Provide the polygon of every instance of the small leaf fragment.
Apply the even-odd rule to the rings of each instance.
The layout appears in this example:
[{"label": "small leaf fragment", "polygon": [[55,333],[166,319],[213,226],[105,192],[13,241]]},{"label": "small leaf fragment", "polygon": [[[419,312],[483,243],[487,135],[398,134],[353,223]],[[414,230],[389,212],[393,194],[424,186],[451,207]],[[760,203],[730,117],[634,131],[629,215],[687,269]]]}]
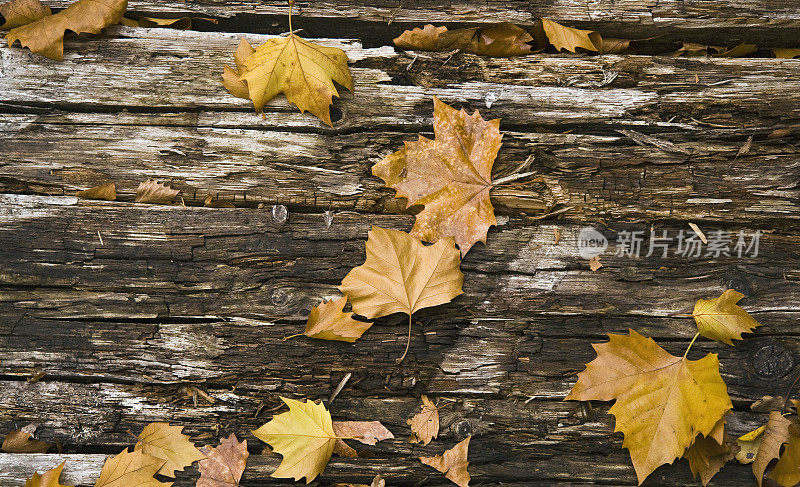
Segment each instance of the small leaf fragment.
[{"label": "small leaf fragment", "polygon": [[467,470],[468,464],[468,448],[471,437],[467,437],[451,449],[444,452],[443,454],[432,457],[420,457],[420,461],[424,464],[432,467],[441,472],[446,474],[445,476],[460,487],[468,487],[470,479],[470,475]]},{"label": "small leaf fragment", "polygon": [[375,445],[377,442],[394,438],[393,434],[379,421],[334,421],[331,425],[336,436],[349,438],[368,445]]},{"label": "small leaf fragment", "polygon": [[40,475],[37,471],[31,478],[26,480],[25,487],[71,487],[60,484],[59,479],[64,466],[66,462],[64,461],[58,466],[45,472],[46,473]]},{"label": "small leaf fragment", "polygon": [[731,288],[724,291],[720,297],[712,299],[701,299],[697,301],[692,315],[695,320],[700,334],[704,337],[731,345],[733,339],[742,340],[742,333],[749,333],[760,324],[745,311],[735,304],[745,296]]},{"label": "small leaf fragment", "polygon": [[239,78],[244,74],[245,66],[245,60],[255,51],[245,38],[241,38],[240,42],[234,54],[235,69],[225,64],[223,71],[223,86],[233,95],[240,98],[249,99],[249,90],[246,82]]},{"label": "small leaf fragment", "polygon": [[347,296],[338,299],[326,301],[314,307],[309,314],[304,334],[309,337],[327,340],[343,341],[352,343],[362,336],[365,331],[371,327],[373,323],[354,320],[352,312],[344,313],[343,309],[347,301]]},{"label": "small leaf fragment", "polygon": [[0,30],[8,30],[34,22],[48,16],[52,15],[50,8],[44,5],[38,0],[11,0],[10,2],[0,5],[0,14],[5,18],[5,22],[0,26]]},{"label": "small leaf fragment", "polygon": [[170,487],[172,483],[164,483],[157,480],[153,477],[164,464],[164,460],[147,455],[139,451],[130,452],[127,448],[117,455],[106,460],[102,468],[100,476],[96,482],[94,487]]},{"label": "small leaf fragment", "polygon": [[84,33],[99,34],[103,28],[119,23],[127,7],[127,0],[78,0],[59,13],[41,18],[37,21],[14,28],[5,36],[10,47],[18,40],[23,47],[27,47],[33,52],[58,61],[63,60],[63,41],[65,33],[68,29],[79,34]]},{"label": "small leaf fragment", "polygon": [[293,478],[298,481],[305,476],[307,484],[315,479],[325,468],[333,452],[337,437],[333,430],[331,416],[325,406],[308,400],[304,402],[281,397],[282,401],[289,407],[289,411],[277,415],[269,422],[252,432],[256,437],[269,444],[275,452],[283,456],[281,464],[271,475],[277,478]]},{"label": "small leaf fragment", "polygon": [[218,198],[215,199],[212,195],[208,195],[204,201],[204,207],[215,208],[235,208],[235,205],[231,202],[226,200],[222,200]]},{"label": "small leaf fragment", "polygon": [[604,266],[600,260],[600,256],[595,256],[590,259],[589,259],[588,263],[591,271],[595,272]]},{"label": "small leaf fragment", "polygon": [[724,419],[718,422],[718,426],[707,436],[698,435],[694,442],[687,450],[684,456],[688,460],[693,476],[700,479],[705,487],[727,462],[734,458],[739,448],[724,431]]},{"label": "small leaf fragment", "polygon": [[246,465],[249,454],[247,450],[247,440],[239,442],[233,433],[227,438],[221,440],[218,447],[205,446],[200,450],[207,457],[199,462],[199,467],[200,476],[195,487],[231,487],[238,486]]},{"label": "small leaf fragment", "polygon": [[175,471],[183,470],[196,461],[203,460],[205,456],[190,440],[189,436],[182,434],[182,426],[174,426],[164,422],[155,422],[146,426],[138,437],[139,439],[134,448],[135,451],[141,451],[146,454],[166,461],[157,473],[170,477],[175,477]]},{"label": "small leaf fragment", "polygon": [[154,179],[147,179],[138,186],[136,194],[135,202],[159,204],[170,204],[174,198],[181,191],[172,188]]},{"label": "small leaf fragment", "polygon": [[117,199],[116,186],[114,182],[108,182],[101,185],[90,188],[86,190],[78,191],[76,197],[83,199],[114,201]]},{"label": "small leaf fragment", "polygon": [[796,57],[800,56],[800,48],[773,48],[771,51],[776,58],[787,59],[792,59]]},{"label": "small leaf fragment", "polygon": [[411,426],[412,435],[409,441],[426,445],[433,439],[437,437],[439,432],[439,410],[437,406],[424,395],[421,396],[422,404],[422,410],[411,418],[407,420],[407,424]]},{"label": "small leaf fragment", "polygon": [[729,49],[724,50],[714,56],[720,57],[735,58],[747,56],[757,51],[758,50],[757,46],[753,44],[741,43],[734,47]]},{"label": "small leaf fragment", "polygon": [[25,431],[15,430],[6,435],[2,444],[2,450],[7,453],[44,453],[53,445],[40,440],[32,439],[34,437],[30,433]]},{"label": "small leaf fragment", "polygon": [[602,47],[602,39],[599,33],[589,30],[585,30],[564,26],[546,18],[541,18],[541,26],[550,43],[559,51],[566,49],[567,51],[576,52],[578,48],[594,52],[600,51]]}]

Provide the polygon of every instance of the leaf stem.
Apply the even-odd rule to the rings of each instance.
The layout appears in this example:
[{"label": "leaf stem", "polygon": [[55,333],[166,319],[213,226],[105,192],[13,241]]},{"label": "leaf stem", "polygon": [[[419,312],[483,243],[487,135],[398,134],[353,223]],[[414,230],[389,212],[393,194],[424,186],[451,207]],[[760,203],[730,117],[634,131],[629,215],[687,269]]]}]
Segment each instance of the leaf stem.
[{"label": "leaf stem", "polygon": [[294,0],[289,0],[289,6],[290,8],[288,17],[289,29],[289,36],[293,35],[292,18],[292,13],[294,2],[295,4]]},{"label": "leaf stem", "polygon": [[686,358],[690,349],[700,335],[699,331],[698,333],[695,334],[695,335],[688,346],[683,356],[683,358]]},{"label": "leaf stem", "polygon": [[299,334],[295,334],[287,336],[283,338],[283,341],[286,341],[292,338],[304,335],[303,333],[297,333]]},{"label": "leaf stem", "polygon": [[514,174],[501,178],[492,182],[494,186],[498,186],[509,182],[536,174],[536,172],[526,172]]},{"label": "leaf stem", "polygon": [[412,317],[409,313],[408,331],[407,344],[404,352],[400,358],[396,360],[397,364],[398,364],[402,363],[406,356],[408,352],[410,345],[410,341],[412,326]]}]

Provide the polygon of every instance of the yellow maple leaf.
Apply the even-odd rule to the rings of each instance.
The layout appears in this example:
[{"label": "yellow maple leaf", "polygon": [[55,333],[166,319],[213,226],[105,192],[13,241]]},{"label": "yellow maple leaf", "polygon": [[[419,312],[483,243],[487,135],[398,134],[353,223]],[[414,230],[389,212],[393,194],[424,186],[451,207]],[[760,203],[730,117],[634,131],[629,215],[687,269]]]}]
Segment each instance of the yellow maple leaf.
[{"label": "yellow maple leaf", "polygon": [[25,487],[70,487],[60,484],[59,479],[65,463],[63,461],[60,465],[47,471],[41,475],[36,472],[34,474],[31,478],[26,480]]},{"label": "yellow maple leaf", "polygon": [[565,49],[572,52],[576,52],[578,48],[596,52],[601,50],[602,46],[602,40],[599,33],[589,30],[585,30],[564,26],[546,18],[541,18],[541,26],[549,42],[559,51]]},{"label": "yellow maple leaf", "polygon": [[411,234],[429,242],[435,242],[443,237],[452,236],[464,256],[477,240],[485,243],[488,229],[497,223],[489,195],[493,185],[491,174],[494,161],[501,145],[500,119],[485,121],[476,110],[470,117],[465,110],[456,110],[434,96],[434,141],[422,136],[415,142],[406,142],[404,148],[386,157],[372,168],[372,173],[385,181],[386,185],[395,189],[397,197],[407,198],[408,206],[424,204],[424,208],[417,216]]},{"label": "yellow maple leaf", "polygon": [[344,313],[343,309],[347,301],[346,296],[337,300],[326,301],[313,308],[309,314],[304,335],[314,338],[329,340],[343,341],[352,343],[362,336],[365,331],[371,327],[373,323],[354,320],[352,312]]},{"label": "yellow maple leaf", "polygon": [[695,319],[700,335],[710,339],[733,345],[732,339],[742,339],[742,333],[750,332],[760,324],[745,311],[736,304],[745,295],[729,288],[720,297],[712,299],[700,299],[696,304],[692,315]]},{"label": "yellow maple leaf", "polygon": [[133,485],[140,487],[169,487],[173,484],[157,481],[154,476],[164,464],[164,460],[145,454],[140,451],[131,452],[126,449],[117,455],[106,460],[102,468],[100,476],[96,482],[94,487],[129,487]]},{"label": "yellow maple leaf", "polygon": [[261,112],[265,103],[280,93],[284,93],[288,101],[296,105],[302,112],[309,111],[332,127],[329,109],[333,96],[339,96],[333,81],[353,92],[353,85],[346,53],[338,48],[321,46],[294,35],[291,24],[291,6],[289,20],[289,36],[270,39],[260,46],[244,61],[244,72],[240,77],[241,81],[246,81],[250,97],[257,112]]},{"label": "yellow maple leaf", "polygon": [[249,99],[249,90],[246,82],[240,79],[245,70],[245,60],[255,51],[246,39],[241,38],[240,43],[234,54],[234,59],[236,67],[235,69],[227,65],[223,69],[223,86],[234,96],[241,98]]},{"label": "yellow maple leaf", "polygon": [[282,401],[289,407],[289,411],[275,416],[272,420],[252,432],[256,437],[271,445],[273,450],[283,456],[282,462],[272,476],[278,478],[293,478],[297,480],[305,477],[308,484],[323,471],[333,452],[337,437],[333,430],[331,415],[324,405],[307,400],[303,402],[281,397]]},{"label": "yellow maple leaf", "polygon": [[678,459],[699,434],[705,436],[710,434],[718,422],[733,406],[719,372],[719,363],[716,354],[709,354],[702,359],[694,361],[672,355],[660,347],[651,339],[631,330],[628,335],[609,334],[610,342],[593,345],[598,357],[587,365],[566,400],[616,400],[608,412],[616,417],[616,430],[625,434],[623,446],[628,449],[640,484],[658,466]]},{"label": "yellow maple leaf", "polygon": [[155,422],[146,426],[139,436],[139,440],[136,444],[134,450],[166,461],[157,473],[174,478],[176,470],[182,470],[196,461],[203,460],[205,456],[190,440],[188,435],[182,434],[183,426],[172,426],[164,422]]},{"label": "yellow maple leaf", "polygon": [[33,52],[58,61],[63,60],[63,41],[66,29],[77,33],[87,33],[98,34],[104,28],[117,23],[121,20],[127,6],[127,0],[78,0],[63,11],[53,15],[46,16],[35,21],[13,29],[5,36],[10,47],[18,40],[22,46],[27,47]]},{"label": "yellow maple leaf", "polygon": [[[462,293],[463,274],[459,270],[460,258],[452,237],[442,238],[435,245],[426,246],[407,233],[373,226],[366,244],[367,257],[364,264],[351,270],[342,281],[339,290],[348,296],[356,313],[371,319],[401,312],[409,314],[409,344],[411,329],[411,317],[417,310],[446,303]],[[405,357],[405,352],[398,362]]]},{"label": "yellow maple leaf", "polygon": [[[783,487],[792,487],[796,485],[800,482],[800,425],[794,423],[789,426],[788,431],[786,447],[768,477],[776,482]],[[760,486],[761,481],[758,478]]]},{"label": "yellow maple leaf", "polygon": [[467,469],[469,463],[467,459],[468,455],[468,448],[471,437],[468,437],[449,450],[445,451],[442,455],[437,455],[433,457],[420,457],[420,461],[424,464],[432,467],[445,474],[445,477],[452,481],[460,487],[468,487],[470,476]]},{"label": "yellow maple leaf", "polygon": [[411,426],[412,434],[410,441],[413,443],[421,443],[426,446],[432,439],[437,437],[439,430],[439,409],[426,395],[421,396],[422,404],[422,411],[414,415],[411,419],[407,420],[407,424]]}]

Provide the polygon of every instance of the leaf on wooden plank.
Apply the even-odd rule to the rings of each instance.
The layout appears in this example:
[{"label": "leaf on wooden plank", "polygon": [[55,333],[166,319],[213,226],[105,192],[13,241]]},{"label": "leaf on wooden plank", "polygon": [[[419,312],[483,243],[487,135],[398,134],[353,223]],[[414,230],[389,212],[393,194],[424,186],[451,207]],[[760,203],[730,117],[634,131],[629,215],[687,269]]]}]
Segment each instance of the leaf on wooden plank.
[{"label": "leaf on wooden plank", "polygon": [[719,420],[733,407],[725,384],[720,375],[717,354],[709,354],[702,359],[694,361],[671,355],[651,340],[630,329],[628,335],[609,334],[610,341],[602,344],[592,344],[598,355],[578,376],[578,380],[565,400],[586,400],[616,401],[608,412],[616,417],[616,430],[625,433],[623,447],[628,448],[640,484],[658,466],[678,459],[699,434],[705,436],[710,434]]},{"label": "leaf on wooden plank", "polygon": [[386,482],[379,473],[374,478],[370,485],[364,484],[344,483],[340,483],[334,484],[334,487],[386,487]]},{"label": "leaf on wooden plank", "polygon": [[786,399],[782,396],[774,396],[766,395],[753,402],[750,407],[751,412],[768,413],[774,410],[778,410],[782,409]]},{"label": "leaf on wooden plank", "polygon": [[207,457],[199,462],[200,477],[197,482],[196,487],[233,487],[238,486],[249,456],[246,440],[239,442],[235,435],[231,434],[228,438],[222,439],[217,447],[206,446],[200,450]]},{"label": "leaf on wooden plank", "polygon": [[713,435],[706,436],[698,435],[694,442],[687,450],[684,456],[689,462],[690,468],[692,473],[695,478],[700,478],[703,485],[706,486],[711,480],[727,462],[734,458],[738,451],[738,447],[728,435],[723,433],[721,441],[711,436]]},{"label": "leaf on wooden plank", "polygon": [[71,487],[60,484],[59,479],[65,463],[63,461],[60,465],[47,471],[41,475],[36,472],[34,474],[31,478],[26,480],[25,487]]},{"label": "leaf on wooden plank", "polygon": [[165,422],[155,422],[146,426],[138,437],[139,439],[134,448],[135,451],[141,451],[146,454],[166,461],[158,473],[170,477],[175,477],[175,471],[184,469],[196,461],[203,460],[205,456],[190,440],[189,436],[182,434],[182,426],[173,426]]},{"label": "leaf on wooden plank", "polygon": [[742,340],[742,333],[751,333],[754,328],[761,325],[736,303],[743,298],[743,294],[731,289],[724,291],[720,297],[711,299],[701,299],[697,301],[692,315],[695,320],[700,334],[704,337],[731,345],[733,339]]},{"label": "leaf on wooden plank", "polygon": [[599,52],[602,47],[602,39],[599,33],[589,30],[585,30],[564,26],[548,19],[542,18],[540,24],[537,24],[537,29],[542,28],[549,42],[559,51],[566,49],[567,51],[576,52],[579,48],[592,52]]},{"label": "leaf on wooden plank", "polygon": [[154,179],[147,179],[138,186],[136,194],[135,202],[161,204],[170,204],[175,196],[177,196],[180,191],[172,188]]},{"label": "leaf on wooden plank", "polygon": [[33,52],[58,61],[63,60],[63,41],[66,30],[78,33],[86,33],[99,34],[103,28],[119,23],[127,7],[127,0],[78,0],[64,10],[56,14],[44,17],[34,22],[13,29],[5,36],[10,47],[18,40],[23,47],[27,47]]},{"label": "leaf on wooden plank", "polygon": [[24,431],[16,430],[7,434],[4,439],[2,446],[2,450],[7,453],[44,453],[53,445],[33,438],[31,433]]},{"label": "leaf on wooden plank", "polygon": [[452,237],[442,238],[435,245],[426,246],[419,240],[406,233],[372,226],[366,245],[367,258],[364,264],[351,270],[345,277],[339,287],[340,291],[348,296],[356,313],[371,319],[401,312],[409,314],[409,337],[410,341],[411,315],[418,310],[446,303],[462,293],[463,274],[459,271],[460,259]]},{"label": "leaf on wooden plank", "polygon": [[326,301],[313,308],[309,314],[304,335],[314,338],[329,340],[343,341],[352,343],[362,336],[365,331],[371,327],[373,323],[354,320],[352,312],[342,312],[347,300],[347,296],[338,299]]},{"label": "leaf on wooden plank", "polygon": [[[246,82],[249,92],[248,96],[253,102],[256,112],[261,112],[265,104],[279,93],[284,93],[288,101],[296,105],[301,112],[309,111],[327,124],[332,127],[329,108],[332,104],[332,96],[339,96],[333,81],[353,92],[353,84],[348,65],[347,53],[338,48],[321,46],[301,38],[290,31],[288,36],[269,39],[244,60],[244,70],[239,79]],[[291,26],[291,10],[288,18]]]},{"label": "leaf on wooden plank", "polygon": [[726,49],[719,53],[714,55],[717,57],[722,57],[735,58],[747,56],[757,51],[757,46],[753,44],[742,43],[734,47]]},{"label": "leaf on wooden plank", "polygon": [[52,15],[50,8],[44,5],[38,0],[11,0],[10,2],[0,5],[0,13],[6,21],[0,26],[0,30],[8,30],[34,22],[48,16]]},{"label": "leaf on wooden plank", "polygon": [[278,478],[293,478],[297,480],[305,477],[308,484],[323,471],[333,452],[337,437],[333,430],[331,417],[324,405],[307,400],[304,402],[280,397],[290,410],[275,416],[271,421],[252,432],[255,436],[270,445],[275,452],[283,456],[282,462],[272,476]]},{"label": "leaf on wooden plank", "polygon": [[442,455],[438,455],[433,457],[420,457],[420,460],[423,464],[428,465],[445,474],[446,477],[460,487],[468,487],[470,479],[470,475],[467,470],[468,464],[468,448],[471,437],[468,437],[449,450],[445,451]]},{"label": "leaf on wooden plank", "polygon": [[245,68],[245,60],[255,51],[246,39],[242,38],[234,54],[235,69],[225,64],[223,69],[222,82],[227,91],[233,95],[240,98],[249,99],[250,97],[246,81],[241,80],[240,77],[244,74]]},{"label": "leaf on wooden plank", "polygon": [[682,46],[674,53],[674,56],[679,56],[694,57],[707,56],[724,52],[726,49],[722,46],[718,46],[708,45],[690,42],[682,42]]},{"label": "leaf on wooden plank", "polygon": [[762,484],[764,473],[772,460],[779,458],[781,449],[784,444],[789,441],[791,435],[789,431],[792,421],[785,417],[778,411],[771,411],[768,421],[759,437],[760,442],[755,457],[753,461],[752,470],[759,486]]},{"label": "leaf on wooden plank", "polygon": [[771,50],[773,54],[776,58],[787,59],[792,59],[796,57],[800,56],[800,48],[775,48]]},{"label": "leaf on wooden plank", "polygon": [[736,455],[736,458],[740,463],[745,464],[753,463],[756,457],[761,441],[761,434],[766,430],[766,425],[762,425],[762,426],[741,436],[736,440],[739,447],[739,451]]},{"label": "leaf on wooden plank", "polygon": [[792,487],[797,485],[800,481],[800,425],[795,422],[790,425],[788,429],[788,441],[784,450],[775,466],[767,476],[783,487]]},{"label": "leaf on wooden plank", "polygon": [[407,206],[424,205],[424,209],[416,215],[416,220],[410,234],[425,241],[435,242],[444,237],[453,236],[463,257],[477,241],[485,243],[489,227],[497,224],[490,198],[490,191],[493,186],[491,174],[494,161],[501,145],[500,119],[485,121],[476,110],[470,117],[465,110],[456,110],[434,96],[434,141],[422,136],[415,142],[406,142],[404,148],[388,156],[373,166],[372,173],[385,181],[386,185],[396,190],[396,196],[406,198]]},{"label": "leaf on wooden plank", "polygon": [[431,440],[437,437],[439,432],[439,408],[423,394],[421,397],[422,402],[421,411],[413,416],[412,418],[407,420],[407,424],[411,427],[412,434],[409,440],[413,443],[421,443],[424,445],[430,444]]},{"label": "leaf on wooden plank", "polygon": [[179,30],[188,30],[192,28],[193,21],[198,20],[206,21],[215,24],[219,23],[216,19],[203,17],[160,18],[151,17],[142,17],[137,20],[134,20],[125,18],[121,19],[120,24],[132,27],[155,28],[171,28]]},{"label": "leaf on wooden plank", "polygon": [[145,454],[140,451],[131,452],[126,449],[117,455],[106,460],[102,468],[100,476],[96,482],[95,487],[169,487],[173,484],[157,481],[154,476],[164,464],[164,460]]},{"label": "leaf on wooden plank", "polygon": [[83,199],[114,201],[117,199],[116,186],[114,182],[108,182],[101,185],[77,192],[77,197]]},{"label": "leaf on wooden plank", "polygon": [[204,201],[204,207],[215,208],[235,208],[235,205],[231,202],[226,200],[222,200],[218,198],[215,198],[211,195],[207,195]]},{"label": "leaf on wooden plank", "polygon": [[458,29],[450,31],[445,27],[435,27],[429,23],[423,27],[405,31],[393,41],[396,46],[405,49],[432,51],[447,51],[458,50],[484,56],[503,57],[531,54],[533,49],[529,43],[533,38],[527,31],[509,22],[500,22],[481,27]]},{"label": "leaf on wooden plank", "polygon": [[355,440],[368,445],[375,445],[377,442],[394,438],[393,434],[379,421],[336,421],[331,423],[335,436]]},{"label": "leaf on wooden plank", "polygon": [[631,41],[630,39],[608,38],[601,38],[601,45],[599,51],[602,54],[619,54],[627,52],[630,48]]},{"label": "leaf on wooden plank", "polygon": [[591,271],[595,272],[604,266],[600,260],[600,256],[595,256],[590,259],[589,259],[588,263]]}]

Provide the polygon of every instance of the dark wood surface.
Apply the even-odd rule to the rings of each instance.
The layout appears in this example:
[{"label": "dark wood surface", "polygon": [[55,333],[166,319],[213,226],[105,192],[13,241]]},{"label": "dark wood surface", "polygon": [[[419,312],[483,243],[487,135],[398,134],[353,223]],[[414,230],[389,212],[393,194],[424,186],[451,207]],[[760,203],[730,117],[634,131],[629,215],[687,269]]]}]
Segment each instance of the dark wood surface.
[{"label": "dark wood surface", "polygon": [[[470,467],[474,485],[635,485],[635,475],[605,405],[563,401],[579,370],[595,356],[590,344],[631,328],[653,337],[672,353],[681,354],[696,331],[692,320],[670,317],[730,287],[747,295],[742,303],[764,326],[735,347],[700,340],[690,355],[717,353],[735,408],[729,428],[737,436],[765,421],[748,407],[759,396],[783,394],[800,371],[800,210],[800,156],[800,60],[677,58],[667,55],[586,56],[541,54],[512,59],[491,59],[460,53],[419,53],[394,50],[389,41],[406,27],[430,22],[460,25],[508,19],[527,26],[540,14],[610,35],[661,36],[661,41],[753,40],[765,47],[784,44],[800,31],[800,16],[793,1],[701,1],[534,2],[369,2],[303,3],[294,25],[349,54],[356,90],[333,102],[333,129],[289,106],[282,96],[267,105],[264,119],[222,89],[220,75],[242,34],[254,44],[285,30],[283,2],[130,2],[131,16],[194,14],[218,17],[219,25],[197,23],[200,32],[112,27],[103,36],[69,37],[61,64],[2,45],[0,66],[0,434],[35,422],[37,438],[62,444],[63,453],[39,455],[0,454],[0,485],[20,485],[29,476],[66,460],[63,483],[92,486],[106,455],[119,452],[151,420],[180,424],[203,445],[234,432],[248,441],[252,455],[242,485],[291,485],[268,476],[280,461],[248,432],[269,420],[283,396],[327,400],[345,375],[353,374],[330,408],[335,419],[381,420],[397,438],[360,449],[361,459],[333,459],[318,483],[367,482],[381,472],[389,485],[449,485],[442,475],[416,461],[417,456],[437,454],[471,434]],[[498,187],[492,193],[500,224],[463,259],[464,294],[449,304],[417,313],[408,360],[395,364],[405,345],[404,317],[382,317],[356,344],[282,338],[301,330],[310,307],[337,294],[336,287],[349,269],[363,262],[365,237],[372,224],[407,231],[414,219],[370,171],[371,165],[420,133],[432,135],[432,96],[501,121],[504,137],[494,174],[505,175],[527,161],[535,181]],[[690,220],[707,232],[763,231],[758,257],[617,257],[614,236],[623,231],[688,230]],[[441,438],[425,448],[409,444],[406,421],[418,407],[421,393],[452,404],[443,411]],[[134,204],[135,187],[148,176],[174,182],[187,207]],[[595,273],[577,253],[578,232],[591,225],[612,239]],[[657,470],[644,485],[696,485],[684,460]],[[74,193],[109,179],[117,181],[120,202],[78,201]],[[711,483],[720,486],[753,485],[749,468],[731,463]],[[232,201],[237,208],[201,208],[208,193]],[[180,476],[176,485],[193,485],[197,467]],[[286,220],[272,216],[275,204],[288,209]],[[193,387],[213,398],[192,398]],[[751,135],[751,151],[737,155]]]}]

